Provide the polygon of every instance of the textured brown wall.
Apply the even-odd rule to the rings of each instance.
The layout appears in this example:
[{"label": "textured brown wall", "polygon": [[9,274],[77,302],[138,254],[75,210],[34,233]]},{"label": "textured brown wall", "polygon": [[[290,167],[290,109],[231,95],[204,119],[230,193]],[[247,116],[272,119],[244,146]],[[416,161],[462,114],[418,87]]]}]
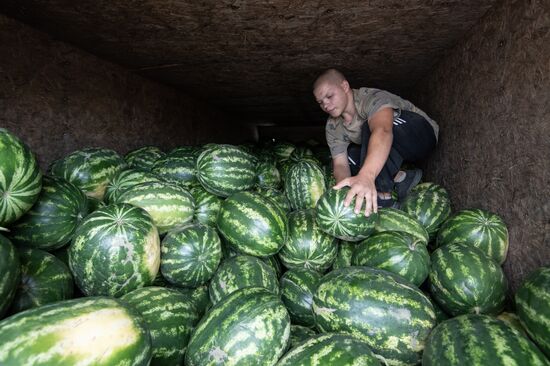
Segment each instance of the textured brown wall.
[{"label": "textured brown wall", "polygon": [[510,251],[504,267],[513,292],[525,276],[537,267],[550,264],[550,1],[505,1],[490,12],[447,56],[433,71],[430,77],[420,83],[415,92],[417,102],[439,122],[441,128],[440,143],[434,158],[427,164],[428,179],[438,182],[449,190],[455,210],[474,207],[484,208],[500,214],[508,225],[510,233]]},{"label": "textured brown wall", "polygon": [[105,61],[69,45],[56,41],[46,34],[0,15],[0,127],[6,127],[25,141],[37,155],[43,170],[54,159],[77,149],[88,146],[101,146],[115,149],[121,153],[140,146],[150,144],[166,149],[179,145],[209,142],[238,142],[252,136],[249,130],[234,125],[219,111],[198,100],[186,96],[170,88],[135,75],[114,64]]}]

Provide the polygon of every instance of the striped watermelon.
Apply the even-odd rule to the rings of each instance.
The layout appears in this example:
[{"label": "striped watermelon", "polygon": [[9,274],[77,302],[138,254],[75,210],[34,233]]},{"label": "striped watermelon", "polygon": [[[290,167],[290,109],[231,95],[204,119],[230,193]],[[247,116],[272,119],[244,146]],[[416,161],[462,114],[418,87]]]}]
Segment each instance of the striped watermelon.
[{"label": "striped watermelon", "polygon": [[149,171],[133,168],[135,169],[126,169],[121,171],[114,176],[109,183],[106,188],[104,199],[105,203],[116,203],[119,199],[120,195],[126,190],[138,184],[152,182],[159,182],[160,178]]},{"label": "striped watermelon", "polygon": [[317,328],[323,332],[344,332],[355,336],[366,342],[377,356],[388,365],[415,365],[419,363],[426,339],[435,324],[435,313],[430,300],[412,284],[398,276],[389,272],[365,267],[348,267],[333,271],[323,277],[314,296],[313,307]]},{"label": "striped watermelon", "polygon": [[19,313],[0,322],[0,364],[8,366],[30,365],[37,366],[48,366],[53,365],[66,366],[79,365],[112,366],[116,365],[143,366],[148,365],[151,357],[151,342],[149,333],[143,320],[135,311],[123,305],[119,300],[101,297],[94,297],[70,300],[54,303]]},{"label": "striped watermelon", "polygon": [[355,200],[347,207],[344,206],[344,201],[349,190],[349,187],[345,187],[338,190],[330,189],[322,196],[317,204],[317,223],[321,229],[327,233],[340,239],[353,242],[362,240],[372,234],[378,217],[378,213],[371,213],[367,218],[363,212],[355,213],[354,210]]},{"label": "striped watermelon", "polygon": [[147,287],[135,290],[122,296],[120,300],[126,303],[142,316],[151,334],[152,356],[151,365],[181,365],[192,330],[200,318],[193,302],[189,297],[175,290],[159,287]]},{"label": "striped watermelon", "polygon": [[469,313],[483,313],[496,315],[503,309],[507,287],[507,282],[501,267],[493,260],[478,249],[462,243],[453,243],[437,249],[431,255],[432,264],[429,276],[430,282],[430,290],[434,298],[445,311],[454,316]]},{"label": "striped watermelon", "polygon": [[31,208],[38,198],[41,190],[42,180],[42,175],[35,157],[27,145],[4,128],[0,128],[0,174],[0,227],[6,227],[18,219]]},{"label": "striped watermelon", "polygon": [[15,295],[16,290],[21,278],[21,268],[19,258],[15,248],[9,240],[0,234],[0,318],[1,320],[7,311]]},{"label": "striped watermelon", "polygon": [[510,365],[541,366],[548,366],[550,363],[530,340],[502,321],[486,315],[469,314],[460,316],[444,321],[435,328],[428,338],[422,361],[422,366],[437,366],[446,365],[450,366],[477,365],[483,365],[506,366]]},{"label": "striped watermelon", "polygon": [[108,183],[119,172],[128,166],[125,161],[119,154],[112,150],[103,148],[86,148],[74,152],[61,159],[54,162],[51,168],[51,174],[65,179],[76,185],[80,189],[87,195],[102,200]]},{"label": "striped watermelon", "polygon": [[333,263],[332,270],[351,266],[352,256],[356,246],[357,246],[357,242],[340,241],[338,248],[338,253],[336,258]]},{"label": "striped watermelon", "polygon": [[160,241],[158,232],[149,214],[141,208],[127,204],[115,204],[99,209],[85,218],[76,231],[74,239],[69,249],[69,265],[78,286],[87,296],[106,295],[117,297],[129,292],[137,288],[152,284],[158,272],[160,264]]},{"label": "striped watermelon", "polygon": [[239,192],[226,199],[223,203],[218,217],[217,226],[219,231],[228,242],[240,252],[257,256],[270,256],[276,254],[284,244],[287,238],[288,228],[288,224],[285,212],[275,203],[271,200],[267,200],[258,193],[248,192]]},{"label": "striped watermelon", "polygon": [[315,212],[311,209],[291,212],[288,217],[289,226],[288,239],[278,254],[281,261],[287,268],[304,268],[311,269],[322,272],[329,268],[335,260],[338,250],[337,239],[327,234],[320,229],[315,220]]},{"label": "striped watermelon", "polygon": [[175,151],[177,152],[172,152],[161,158],[156,161],[151,171],[165,180],[173,183],[187,187],[198,184],[196,176],[196,157],[193,152],[187,152]]},{"label": "striped watermelon", "polygon": [[208,285],[203,285],[196,288],[185,288],[177,287],[170,285],[168,287],[176,290],[182,293],[188,297],[192,301],[194,305],[196,310],[201,317],[212,305],[211,301],[210,301]]},{"label": "striped watermelon", "polygon": [[278,295],[280,292],[277,275],[273,269],[258,258],[246,255],[239,255],[224,260],[212,278],[209,284],[209,293],[211,301],[214,305],[234,292],[240,289],[248,287],[262,287],[273,293]]},{"label": "striped watermelon", "polygon": [[253,187],[256,181],[256,158],[252,155],[235,146],[222,144],[214,146],[203,151],[199,156],[196,163],[197,178],[201,185],[209,192],[222,197],[228,197],[234,193],[247,190]]},{"label": "striped watermelon", "polygon": [[128,203],[142,208],[148,212],[151,216],[160,233],[164,235],[167,231],[186,224],[192,221],[194,213],[194,200],[192,195],[184,188],[172,183],[164,182],[150,182],[148,183],[142,183],[129,188],[120,195],[117,203]]},{"label": "striped watermelon", "polygon": [[315,335],[291,350],[283,356],[277,364],[277,366],[308,366],[312,365],[339,366],[379,366],[380,362],[375,356],[367,343],[350,335],[329,333],[330,334],[323,334]]},{"label": "striped watermelon", "polygon": [[194,219],[199,222],[207,225],[216,226],[217,219],[221,206],[223,199],[215,195],[208,192],[201,186],[194,186],[190,191],[193,197],[195,202],[195,206]]},{"label": "striped watermelon", "polygon": [[479,249],[489,256],[493,258],[497,263],[501,264],[505,261],[508,249],[509,241],[508,231],[505,223],[498,215],[481,209],[471,209],[460,211],[444,222],[437,235],[437,246],[440,247],[451,243],[460,242],[471,245]]},{"label": "striped watermelon", "polygon": [[165,156],[165,153],[157,147],[151,146],[145,146],[132,151],[128,152],[125,158],[126,161],[131,168],[147,170],[147,171],[151,170],[155,161],[164,156]]},{"label": "striped watermelon", "polygon": [[303,146],[297,146],[291,153],[289,156],[289,159],[295,162],[298,162],[305,158],[314,158],[314,154],[312,150],[307,147]]},{"label": "striped watermelon", "polygon": [[405,232],[393,231],[388,231],[375,234],[369,237],[357,245],[352,257],[352,264],[358,266],[366,266],[385,270],[399,275],[415,285],[420,286],[428,276],[430,268],[430,255],[424,242],[413,236]]},{"label": "striped watermelon", "polygon": [[27,309],[38,307],[54,302],[71,299],[73,295],[73,290],[74,286],[73,279],[68,267],[60,260],[53,255],[42,250],[33,248],[18,248],[17,251],[21,265],[21,280],[14,299],[10,308],[11,313],[17,313]]},{"label": "striped watermelon", "polygon": [[195,158],[199,156],[202,151],[201,147],[197,146],[194,146],[187,145],[183,146],[180,146],[173,149],[169,151],[169,154],[175,154],[173,155],[184,154],[191,154],[196,157]]},{"label": "striped watermelon", "polygon": [[289,159],[292,152],[296,147],[294,144],[286,142],[281,142],[276,144],[275,144],[272,149],[273,152],[277,160],[277,161],[281,161],[288,160]]},{"label": "striped watermelon", "polygon": [[278,279],[281,275],[282,275],[285,270],[284,268],[278,259],[278,258],[277,254],[272,256],[264,257],[260,257],[261,260],[268,265],[273,269]]},{"label": "striped watermelon", "polygon": [[292,166],[294,166],[295,162],[291,160],[282,160],[284,161],[280,161],[277,163],[277,167],[280,173],[283,182],[285,181],[289,171]]},{"label": "striped watermelon", "polygon": [[10,238],[16,245],[24,245],[45,250],[54,250],[62,247],[69,243],[77,226],[88,213],[89,208],[86,195],[73,184],[62,178],[57,177],[43,176],[43,189],[35,205],[19,220],[10,228]]},{"label": "striped watermelon", "polygon": [[528,276],[518,289],[515,295],[515,300],[517,313],[522,324],[527,331],[529,335],[545,354],[550,358],[550,266],[545,266],[537,269]]},{"label": "striped watermelon", "polygon": [[290,336],[289,348],[293,348],[310,338],[318,334],[312,329],[304,326],[296,325],[291,325]]},{"label": "striped watermelon", "polygon": [[313,299],[313,295],[322,276],[320,273],[310,269],[304,269],[297,268],[288,270],[280,279],[281,298],[289,313],[292,323],[312,327],[315,325],[312,307]]},{"label": "striped watermelon", "polygon": [[308,161],[300,161],[292,165],[286,174],[285,179],[285,192],[294,210],[315,208],[318,200],[324,193],[326,189],[323,171],[318,165]]},{"label": "striped watermelon", "polygon": [[286,212],[291,212],[291,206],[285,193],[281,191],[271,188],[257,188],[256,192],[265,197],[272,199],[276,203]]},{"label": "striped watermelon", "polygon": [[232,294],[209,310],[196,327],[191,337],[185,358],[185,366],[242,365],[259,365],[268,366],[275,365],[286,349],[289,340],[290,330],[290,322],[288,313],[278,296],[262,288],[244,288]]},{"label": "striped watermelon", "polygon": [[174,285],[185,287],[197,287],[208,281],[214,274],[222,258],[221,243],[217,232],[214,228],[197,223],[185,226],[169,232],[163,239],[161,245],[161,264],[160,269],[164,278]]},{"label": "striped watermelon", "polygon": [[526,337],[530,337],[529,336],[525,329],[522,325],[520,320],[517,314],[509,312],[501,312],[497,317],[497,318],[516,330]]},{"label": "striped watermelon", "polygon": [[405,212],[395,208],[380,208],[378,210],[379,218],[375,225],[374,231],[377,233],[379,232],[392,231],[400,231],[405,232],[417,238],[425,244],[423,245],[427,245],[429,240],[429,236],[427,231],[419,221]]},{"label": "striped watermelon", "polygon": [[271,161],[260,161],[256,167],[257,177],[257,184],[259,187],[274,188],[278,188],[281,183],[281,177],[275,163]]},{"label": "striped watermelon", "polygon": [[401,204],[400,209],[404,211],[417,220],[422,224],[428,233],[431,240],[435,239],[438,231],[442,224],[449,216],[451,212],[450,200],[448,194],[442,187],[432,183],[428,184],[423,183],[413,188]]}]

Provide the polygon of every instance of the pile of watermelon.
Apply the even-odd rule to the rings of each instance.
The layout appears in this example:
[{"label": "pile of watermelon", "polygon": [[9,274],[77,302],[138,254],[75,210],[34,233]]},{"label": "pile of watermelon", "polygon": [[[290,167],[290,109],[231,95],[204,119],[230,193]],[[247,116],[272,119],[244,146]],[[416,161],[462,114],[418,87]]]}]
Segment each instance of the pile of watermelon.
[{"label": "pile of watermelon", "polygon": [[508,252],[508,230],[499,215],[478,208],[452,212],[449,194],[442,186],[427,181],[416,186],[398,208],[385,208],[367,217],[344,205],[347,188],[335,191],[327,149],[272,142],[261,146],[216,144],[184,146],[165,152],[157,147],[142,147],[123,156],[107,148],[85,148],[54,161],[43,175],[29,147],[11,132],[0,128],[0,365],[335,365],[550,365],[550,266],[535,270],[516,293],[514,303],[506,302],[507,282],[501,267]]}]

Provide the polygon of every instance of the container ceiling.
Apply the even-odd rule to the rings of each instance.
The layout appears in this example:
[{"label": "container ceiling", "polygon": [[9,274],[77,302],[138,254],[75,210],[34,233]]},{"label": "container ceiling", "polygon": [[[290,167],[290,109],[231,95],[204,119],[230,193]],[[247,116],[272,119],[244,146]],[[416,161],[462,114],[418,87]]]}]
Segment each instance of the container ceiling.
[{"label": "container ceiling", "polygon": [[236,120],[250,123],[284,125],[311,125],[326,119],[316,104],[311,92],[311,83],[324,68],[336,67],[345,72],[353,87],[367,86],[383,88],[410,97],[409,92],[434,66],[498,0],[368,0],[356,1],[230,0],[195,1],[187,0],[70,0],[7,0],[0,2],[0,11],[8,15],[101,57],[119,64],[142,76],[173,86],[190,95],[203,99],[226,112]]}]

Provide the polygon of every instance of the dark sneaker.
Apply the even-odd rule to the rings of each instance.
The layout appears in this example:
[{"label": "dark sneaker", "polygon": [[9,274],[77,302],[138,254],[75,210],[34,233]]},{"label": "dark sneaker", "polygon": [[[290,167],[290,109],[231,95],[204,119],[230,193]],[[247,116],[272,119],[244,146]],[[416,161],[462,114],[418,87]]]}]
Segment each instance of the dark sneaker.
[{"label": "dark sneaker", "polygon": [[403,181],[395,183],[395,189],[397,193],[398,199],[400,202],[407,196],[411,189],[417,185],[420,181],[422,177],[422,170],[418,169],[411,170],[405,170],[406,175]]},{"label": "dark sneaker", "polygon": [[397,207],[397,203],[393,198],[383,199],[379,197],[378,197],[377,201],[378,205],[378,208],[388,208],[390,207],[395,208]]}]

